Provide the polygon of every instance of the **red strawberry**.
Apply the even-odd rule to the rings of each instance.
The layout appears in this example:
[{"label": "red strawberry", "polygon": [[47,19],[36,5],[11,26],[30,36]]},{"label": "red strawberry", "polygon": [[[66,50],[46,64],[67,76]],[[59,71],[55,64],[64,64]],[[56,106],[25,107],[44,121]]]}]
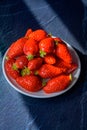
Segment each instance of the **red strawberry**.
[{"label": "red strawberry", "polygon": [[54,42],[53,38],[49,37],[47,38],[46,38],[40,41],[39,46],[40,52],[40,56],[43,57],[45,57],[43,56],[49,53],[52,53],[54,49]]},{"label": "red strawberry", "polygon": [[46,31],[42,30],[43,29],[40,29],[36,30],[31,33],[30,32],[29,38],[32,38],[37,41],[41,41],[43,39],[47,37],[47,35]]},{"label": "red strawberry", "polygon": [[67,88],[71,82],[72,78],[71,79],[71,75],[62,75],[58,76],[49,80],[47,84],[43,89],[46,93],[50,93],[57,92],[61,91]]},{"label": "red strawberry", "polygon": [[35,58],[31,60],[30,60],[28,64],[29,71],[30,70],[34,70],[39,69],[42,64],[43,60],[42,58]]},{"label": "red strawberry", "polygon": [[45,56],[44,59],[45,63],[50,64],[55,64],[56,62],[56,58],[53,56],[55,55],[49,54]]},{"label": "red strawberry", "polygon": [[14,70],[13,67],[12,67],[15,61],[14,59],[8,59],[10,60],[6,60],[5,67],[7,75],[8,75],[15,79],[20,76],[19,71]]},{"label": "red strawberry", "polygon": [[43,64],[40,69],[39,69],[37,73],[43,78],[51,78],[59,75],[66,71],[66,69],[64,68],[55,67],[55,66],[48,64]]},{"label": "red strawberry", "polygon": [[63,60],[68,63],[72,63],[72,57],[68,48],[66,44],[63,42],[61,44],[59,41],[56,47],[56,51],[55,52],[57,56]]},{"label": "red strawberry", "polygon": [[34,39],[28,39],[24,46],[23,50],[25,55],[27,55],[29,59],[32,59],[34,55],[36,55],[37,54],[39,49],[38,44]]},{"label": "red strawberry", "polygon": [[28,60],[26,56],[24,55],[22,55],[18,57],[13,65],[14,70],[21,69],[22,69],[28,65]]},{"label": "red strawberry", "polygon": [[15,42],[12,44],[11,45],[8,51],[7,56],[9,58],[14,58],[23,54],[23,49],[24,45],[27,40],[26,38],[21,38],[19,39]]},{"label": "red strawberry", "polygon": [[26,31],[25,38],[29,38],[30,33],[34,32],[31,30],[33,29],[29,29]]},{"label": "red strawberry", "polygon": [[19,77],[16,79],[17,83],[25,89],[29,91],[34,92],[39,91],[42,87],[42,83],[39,77],[38,76],[30,75],[32,76],[27,76]]},{"label": "red strawberry", "polygon": [[55,66],[62,68],[66,68],[66,72],[64,73],[69,74],[73,72],[73,71],[77,69],[78,65],[75,63],[69,63],[62,61],[64,60],[59,59],[56,63]]}]

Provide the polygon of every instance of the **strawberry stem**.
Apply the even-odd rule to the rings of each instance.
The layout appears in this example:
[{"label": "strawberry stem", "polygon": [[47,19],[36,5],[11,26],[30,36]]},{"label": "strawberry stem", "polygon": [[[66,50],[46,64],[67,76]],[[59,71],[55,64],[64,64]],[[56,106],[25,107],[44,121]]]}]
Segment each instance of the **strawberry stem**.
[{"label": "strawberry stem", "polygon": [[30,54],[31,55],[27,55],[27,59],[30,60],[32,60],[34,57],[34,55]]},{"label": "strawberry stem", "polygon": [[54,40],[54,42],[57,46],[58,44],[58,40]]},{"label": "strawberry stem", "polygon": [[46,54],[47,53],[41,50],[38,52],[40,53],[40,57],[44,57]]},{"label": "strawberry stem", "polygon": [[12,69],[17,71],[18,69],[15,63],[13,63]]},{"label": "strawberry stem", "polygon": [[9,60],[9,57],[7,56],[4,58],[7,60]]},{"label": "strawberry stem", "polygon": [[29,75],[30,75],[30,71],[26,66],[25,68],[21,70],[21,74],[22,76]]},{"label": "strawberry stem", "polygon": [[49,33],[48,36],[51,37],[52,37],[52,33]]},{"label": "strawberry stem", "polygon": [[33,73],[36,75],[38,75],[38,70],[37,70]]},{"label": "strawberry stem", "polygon": [[72,74],[69,75],[71,82],[72,80]]},{"label": "strawberry stem", "polygon": [[47,82],[46,79],[42,79],[42,87],[46,86]]}]

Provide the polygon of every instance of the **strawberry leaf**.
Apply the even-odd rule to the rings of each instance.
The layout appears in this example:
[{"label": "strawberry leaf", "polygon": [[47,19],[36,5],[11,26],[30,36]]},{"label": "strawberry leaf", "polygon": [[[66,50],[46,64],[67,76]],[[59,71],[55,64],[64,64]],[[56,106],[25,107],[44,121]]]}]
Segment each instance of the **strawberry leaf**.
[{"label": "strawberry leaf", "polygon": [[52,33],[49,33],[48,36],[51,37],[52,37]]},{"label": "strawberry leaf", "polygon": [[4,58],[7,60],[9,60],[9,57],[7,56]]},{"label": "strawberry leaf", "polygon": [[25,68],[21,70],[21,74],[22,76],[29,75],[30,75],[30,71],[26,66]]},{"label": "strawberry leaf", "polygon": [[37,75],[38,75],[38,71],[35,71],[34,74]]},{"label": "strawberry leaf", "polygon": [[27,59],[30,60],[32,60],[34,57],[34,55],[30,54],[31,55],[27,55]]},{"label": "strawberry leaf", "polygon": [[72,74],[69,75],[71,82],[72,80]]},{"label": "strawberry leaf", "polygon": [[58,40],[55,40],[54,42],[57,46],[58,44]]},{"label": "strawberry leaf", "polygon": [[42,87],[46,86],[47,82],[46,79],[42,79]]},{"label": "strawberry leaf", "polygon": [[12,69],[17,71],[18,69],[15,63],[14,63],[12,67]]},{"label": "strawberry leaf", "polygon": [[38,52],[40,53],[40,57],[44,57],[46,54],[47,53],[41,50]]}]

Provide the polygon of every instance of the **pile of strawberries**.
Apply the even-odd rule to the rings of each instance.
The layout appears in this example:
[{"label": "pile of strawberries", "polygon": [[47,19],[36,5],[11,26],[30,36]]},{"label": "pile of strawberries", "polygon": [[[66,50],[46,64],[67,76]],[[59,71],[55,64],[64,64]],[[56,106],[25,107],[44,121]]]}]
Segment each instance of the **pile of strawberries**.
[{"label": "pile of strawberries", "polygon": [[67,88],[73,79],[72,74],[72,72],[76,70],[78,66],[75,62],[74,64],[73,61],[72,56],[66,44],[61,39],[57,37],[55,38],[48,34],[45,30],[41,29],[40,29],[33,31],[32,29],[28,29],[25,34],[25,36],[12,43],[8,50],[6,58],[5,67],[7,74],[11,76],[20,86],[27,90],[31,92],[36,92],[42,89],[43,89],[44,92],[49,93],[57,92],[63,90]]}]

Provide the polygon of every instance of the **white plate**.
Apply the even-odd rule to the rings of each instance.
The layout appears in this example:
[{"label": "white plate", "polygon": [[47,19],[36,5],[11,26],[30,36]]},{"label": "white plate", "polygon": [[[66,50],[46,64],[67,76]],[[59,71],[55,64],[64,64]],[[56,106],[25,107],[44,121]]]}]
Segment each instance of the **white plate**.
[{"label": "white plate", "polygon": [[5,68],[5,59],[8,49],[4,55],[3,59],[2,64],[3,73],[7,81],[10,85],[12,87],[16,90],[22,94],[32,97],[37,98],[49,98],[57,96],[62,94],[66,92],[74,86],[78,79],[80,74],[81,68],[81,64],[80,59],[78,55],[74,49],[73,50],[73,46],[72,48],[68,43],[64,41],[67,45],[71,52],[73,59],[73,60],[78,66],[78,68],[72,73],[73,77],[73,79],[71,83],[66,89],[62,91],[49,94],[47,94],[42,90],[41,90],[37,92],[30,92],[24,89],[16,83],[14,79],[13,79],[9,76],[7,74]]}]

